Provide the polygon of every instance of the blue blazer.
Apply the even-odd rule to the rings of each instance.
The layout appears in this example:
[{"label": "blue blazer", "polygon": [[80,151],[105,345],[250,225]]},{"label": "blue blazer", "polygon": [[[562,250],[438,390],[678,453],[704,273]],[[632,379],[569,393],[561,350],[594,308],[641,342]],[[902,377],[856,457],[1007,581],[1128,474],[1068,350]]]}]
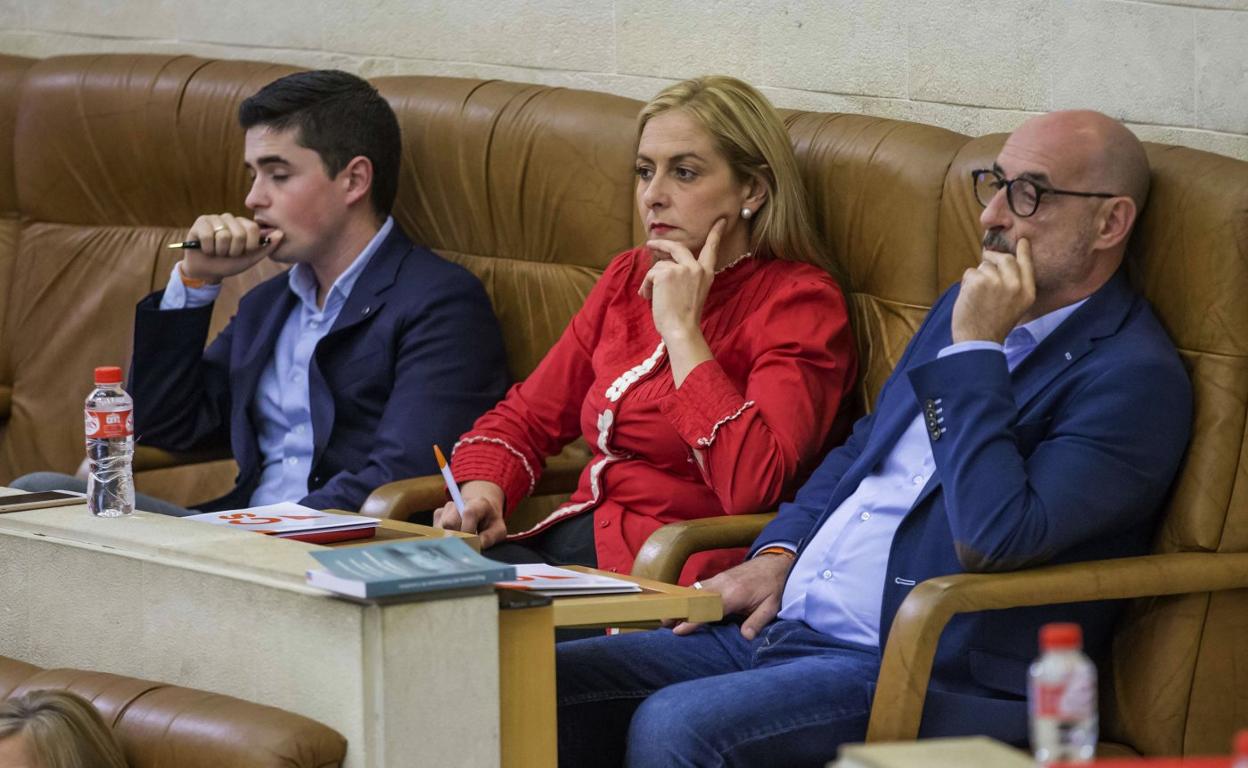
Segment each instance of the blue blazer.
[{"label": "blue blazer", "polygon": [[[438,472],[432,449],[434,442],[448,447],[484,412],[500,400],[508,383],[507,364],[498,323],[480,282],[469,272],[412,243],[396,226],[365,267],[330,331],[317,344],[308,370],[314,451],[307,495],[299,502],[314,508],[358,509],[372,489],[393,480]],[[197,506],[206,511],[247,506],[260,478],[262,462],[251,407],[262,371],[270,359],[283,324],[297,302],[285,272],[255,287],[241,299],[236,316],[205,351],[212,307],[160,311],[161,291],[144,298],[137,307],[131,381],[137,442],[175,451],[229,447],[240,469],[234,489],[224,497]]]},{"label": "blue blazer", "polygon": [[[1191,386],[1178,354],[1144,299],[1132,292],[1121,270],[1037,347],[1011,374],[999,351],[972,351],[937,359],[938,352],[951,343],[951,315],[959,286],[947,291],[930,312],[882,390],[872,414],[860,420],[845,445],[832,451],[795,498],[760,535],[754,549],[781,541],[806,543],[834,510],[884,458],[916,415],[923,413],[937,469],[898,528],[888,557],[880,623],[881,649],[900,604],[915,584],[940,575],[1014,570],[1031,566],[1146,554],[1153,529],[1190,434],[1192,413]],[[957,615],[939,641],[921,727],[921,736],[984,733],[1015,744],[1027,741],[1026,685],[1028,664],[1037,654],[1037,631],[1046,621],[1076,621],[1084,627],[1085,647],[1097,659],[1107,649],[1115,614],[1112,603],[1085,603]]]}]

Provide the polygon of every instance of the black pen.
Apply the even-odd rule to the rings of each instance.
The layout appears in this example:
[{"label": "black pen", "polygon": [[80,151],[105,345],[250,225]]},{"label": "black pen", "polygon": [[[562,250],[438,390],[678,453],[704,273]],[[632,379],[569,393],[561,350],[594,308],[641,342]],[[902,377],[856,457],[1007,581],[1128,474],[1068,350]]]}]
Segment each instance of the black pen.
[{"label": "black pen", "polygon": [[[197,250],[201,249],[201,240],[187,240],[185,241],[172,243],[167,245],[167,249],[176,249]],[[266,246],[270,243],[269,237],[261,237],[259,244],[261,247]]]}]

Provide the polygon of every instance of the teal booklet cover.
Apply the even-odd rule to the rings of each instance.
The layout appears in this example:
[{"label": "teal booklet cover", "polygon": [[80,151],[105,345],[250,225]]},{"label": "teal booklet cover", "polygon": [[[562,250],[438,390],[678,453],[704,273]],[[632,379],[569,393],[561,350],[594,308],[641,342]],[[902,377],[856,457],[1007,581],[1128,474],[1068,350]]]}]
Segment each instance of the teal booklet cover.
[{"label": "teal booklet cover", "polygon": [[308,570],[307,583],[320,588],[358,598],[370,598],[429,591],[473,587],[514,579],[516,575],[515,567],[483,557],[458,538],[447,537],[427,540],[402,540],[361,547],[315,551],[311,553],[327,570]]}]

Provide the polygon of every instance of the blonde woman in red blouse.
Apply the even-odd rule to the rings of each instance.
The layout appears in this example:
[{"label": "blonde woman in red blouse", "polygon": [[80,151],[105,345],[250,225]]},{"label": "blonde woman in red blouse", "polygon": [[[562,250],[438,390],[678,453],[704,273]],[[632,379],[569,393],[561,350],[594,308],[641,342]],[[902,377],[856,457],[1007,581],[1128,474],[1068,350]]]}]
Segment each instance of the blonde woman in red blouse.
[{"label": "blonde woman in red blouse", "polygon": [[[466,503],[462,517],[451,503],[434,512],[437,526],[480,533],[488,556],[507,561],[591,565],[626,574],[645,539],[663,524],[694,518],[763,511],[776,505],[814,465],[830,437],[842,438],[841,408],[855,379],[855,361],[844,296],[821,264],[789,136],[773,107],[752,87],[733,78],[713,76],[689,80],[667,88],[641,110],[636,165],[636,202],[650,239],[615,258],[541,365],[456,443],[451,464]],[[508,536],[504,518],[535,485],[544,460],[581,434],[594,452],[570,501],[530,530]],[[685,566],[682,583],[704,578],[740,561],[741,551],[719,551],[696,556]]]}]

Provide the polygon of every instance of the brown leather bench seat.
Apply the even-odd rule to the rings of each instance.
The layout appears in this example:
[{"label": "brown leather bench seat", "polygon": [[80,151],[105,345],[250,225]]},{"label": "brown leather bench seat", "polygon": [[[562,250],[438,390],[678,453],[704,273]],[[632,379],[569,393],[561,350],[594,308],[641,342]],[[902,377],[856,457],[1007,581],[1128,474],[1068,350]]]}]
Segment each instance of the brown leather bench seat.
[{"label": "brown leather bench seat", "polygon": [[344,763],[347,741],[333,729],[300,715],[222,695],[105,673],[71,669],[44,669],[0,655],[0,698],[10,698],[41,689],[66,690],[79,694],[93,703],[117,736],[131,768],[331,768]]}]

